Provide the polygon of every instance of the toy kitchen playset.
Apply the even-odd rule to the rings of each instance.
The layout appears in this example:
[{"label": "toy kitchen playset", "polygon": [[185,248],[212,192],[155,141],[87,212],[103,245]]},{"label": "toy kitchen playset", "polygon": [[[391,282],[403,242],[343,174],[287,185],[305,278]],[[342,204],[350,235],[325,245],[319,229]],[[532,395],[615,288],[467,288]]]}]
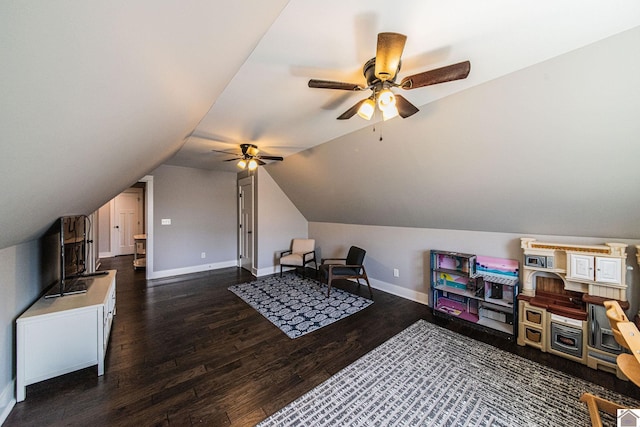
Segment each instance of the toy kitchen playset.
[{"label": "toy kitchen playset", "polygon": [[518,298],[518,345],[527,345],[585,364],[594,369],[607,370],[624,379],[616,364],[616,356],[623,351],[614,339],[602,302],[617,299],[624,310],[629,310],[627,277],[627,245],[619,243],[607,243],[603,245],[579,245],[556,243],[544,243],[532,238],[521,238],[521,247],[524,252],[521,289]]}]

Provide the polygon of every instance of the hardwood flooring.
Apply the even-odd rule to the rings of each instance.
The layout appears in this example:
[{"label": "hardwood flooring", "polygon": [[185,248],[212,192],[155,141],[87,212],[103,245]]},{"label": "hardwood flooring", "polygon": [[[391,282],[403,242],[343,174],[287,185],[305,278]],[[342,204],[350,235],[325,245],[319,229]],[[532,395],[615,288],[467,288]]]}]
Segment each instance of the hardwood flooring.
[{"label": "hardwood flooring", "polygon": [[[361,312],[307,335],[292,340],[226,288],[231,285],[253,280],[252,276],[242,269],[230,268],[175,278],[147,281],[143,270],[133,271],[131,256],[103,260],[102,269],[117,269],[117,314],[114,320],[103,377],[97,377],[96,366],[29,386],[26,400],[16,405],[3,426],[111,426],[115,425],[162,426],[210,425],[215,426],[252,426],[317,385],[419,319],[433,321],[456,331],[639,399],[640,393],[632,383],[619,380],[612,374],[591,369],[583,365],[462,326],[433,319],[429,307],[374,289],[374,304]],[[356,286],[346,281],[337,286],[356,293]],[[363,296],[369,296],[364,285],[360,290]]]}]

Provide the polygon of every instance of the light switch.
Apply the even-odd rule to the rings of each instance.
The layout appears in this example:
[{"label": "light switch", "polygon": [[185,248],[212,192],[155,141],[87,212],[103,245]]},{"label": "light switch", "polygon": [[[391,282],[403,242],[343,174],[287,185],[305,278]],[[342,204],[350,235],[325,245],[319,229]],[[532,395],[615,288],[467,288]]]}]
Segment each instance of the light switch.
[{"label": "light switch", "polygon": [[161,225],[171,225],[171,219],[161,219]]}]

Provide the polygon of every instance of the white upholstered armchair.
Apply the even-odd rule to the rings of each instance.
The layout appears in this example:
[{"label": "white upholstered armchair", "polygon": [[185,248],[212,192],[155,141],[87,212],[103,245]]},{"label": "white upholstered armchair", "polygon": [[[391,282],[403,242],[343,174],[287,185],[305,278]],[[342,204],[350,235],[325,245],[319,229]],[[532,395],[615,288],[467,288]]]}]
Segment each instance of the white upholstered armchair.
[{"label": "white upholstered armchair", "polygon": [[283,267],[302,267],[302,274],[305,278],[305,266],[310,263],[313,262],[317,271],[317,264],[315,254],[315,239],[304,239],[296,238],[292,240],[291,250],[282,251],[280,255],[280,276],[282,276]]}]

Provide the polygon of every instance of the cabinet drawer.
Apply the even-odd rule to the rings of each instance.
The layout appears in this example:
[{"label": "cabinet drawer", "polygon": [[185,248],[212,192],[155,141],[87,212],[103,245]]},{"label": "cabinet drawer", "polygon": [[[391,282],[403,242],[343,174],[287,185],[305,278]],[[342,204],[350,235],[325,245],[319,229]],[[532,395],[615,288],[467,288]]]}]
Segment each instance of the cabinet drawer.
[{"label": "cabinet drawer", "polygon": [[525,330],[525,336],[528,341],[535,343],[540,343],[542,339],[542,332],[538,330],[532,328],[526,327]]},{"label": "cabinet drawer", "polygon": [[544,322],[543,310],[534,308],[527,306],[524,311],[524,320],[529,323],[538,325],[542,325]]}]

